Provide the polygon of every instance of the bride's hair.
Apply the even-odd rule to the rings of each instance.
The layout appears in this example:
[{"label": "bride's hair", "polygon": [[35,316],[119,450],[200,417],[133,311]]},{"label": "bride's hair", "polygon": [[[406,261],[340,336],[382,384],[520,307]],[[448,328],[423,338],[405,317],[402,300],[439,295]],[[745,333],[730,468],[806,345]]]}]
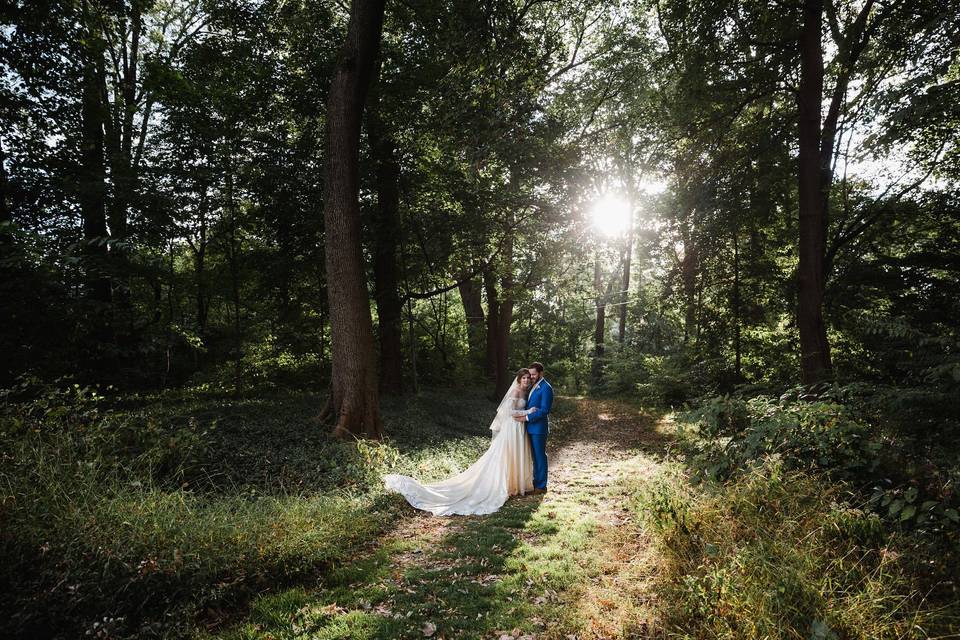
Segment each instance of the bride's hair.
[{"label": "bride's hair", "polygon": [[524,375],[529,375],[529,370],[526,368],[522,368],[517,371],[516,376],[516,382],[519,384]]}]

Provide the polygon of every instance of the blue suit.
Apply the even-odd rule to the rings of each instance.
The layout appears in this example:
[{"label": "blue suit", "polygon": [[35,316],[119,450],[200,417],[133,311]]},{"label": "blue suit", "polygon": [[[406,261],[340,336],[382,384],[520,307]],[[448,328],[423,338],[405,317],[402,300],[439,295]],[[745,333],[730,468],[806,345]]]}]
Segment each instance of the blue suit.
[{"label": "blue suit", "polygon": [[526,426],[526,430],[531,443],[534,461],[533,479],[534,487],[540,489],[546,489],[548,467],[546,451],[546,442],[549,431],[549,414],[552,407],[553,397],[553,391],[551,385],[542,377],[540,382],[531,393],[527,401],[527,407],[535,407],[537,410],[528,415]]}]

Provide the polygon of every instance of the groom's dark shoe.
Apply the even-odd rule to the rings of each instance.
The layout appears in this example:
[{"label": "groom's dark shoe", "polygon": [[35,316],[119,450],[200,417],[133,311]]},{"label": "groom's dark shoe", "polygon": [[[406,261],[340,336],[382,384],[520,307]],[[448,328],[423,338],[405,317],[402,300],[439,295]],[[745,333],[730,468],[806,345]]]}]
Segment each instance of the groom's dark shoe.
[{"label": "groom's dark shoe", "polygon": [[528,493],[531,495],[536,495],[548,493],[546,488],[534,488]]}]

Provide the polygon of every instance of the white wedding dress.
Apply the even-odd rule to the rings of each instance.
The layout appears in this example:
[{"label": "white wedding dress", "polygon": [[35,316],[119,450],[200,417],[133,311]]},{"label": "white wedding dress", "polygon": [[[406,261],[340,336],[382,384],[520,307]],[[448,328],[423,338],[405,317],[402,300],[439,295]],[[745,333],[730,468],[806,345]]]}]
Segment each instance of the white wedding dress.
[{"label": "white wedding dress", "polygon": [[406,475],[388,474],[382,478],[388,489],[402,494],[412,506],[439,516],[488,514],[497,511],[511,495],[522,495],[533,490],[533,461],[532,452],[523,422],[516,420],[516,416],[527,415],[525,395],[515,380],[498,407],[497,413],[490,428],[494,433],[490,446],[480,458],[464,471],[448,479],[433,484],[423,484]]}]

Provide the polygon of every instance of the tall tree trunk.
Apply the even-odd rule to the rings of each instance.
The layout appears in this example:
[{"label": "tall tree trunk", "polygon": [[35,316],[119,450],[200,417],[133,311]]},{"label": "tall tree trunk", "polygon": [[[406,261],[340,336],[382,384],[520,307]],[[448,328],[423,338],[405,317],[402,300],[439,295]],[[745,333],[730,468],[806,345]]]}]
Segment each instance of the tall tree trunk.
[{"label": "tall tree trunk", "polygon": [[239,395],[242,391],[243,382],[242,377],[242,329],[240,311],[241,304],[239,264],[241,248],[239,244],[238,233],[237,208],[235,194],[235,179],[233,167],[233,147],[231,143],[228,149],[226,184],[227,209],[230,217],[228,256],[231,279],[231,287],[234,327],[235,394]]},{"label": "tall tree trunk", "polygon": [[697,334],[697,285],[699,261],[699,251],[692,232],[687,225],[683,227],[682,235],[684,254],[681,264],[681,274],[684,296],[684,309],[685,313],[684,324],[684,343],[688,343]]},{"label": "tall tree trunk", "polygon": [[499,329],[500,323],[500,300],[496,285],[495,277],[492,265],[483,270],[483,283],[487,304],[486,327],[486,345],[485,374],[493,382],[496,378]]},{"label": "tall tree trunk", "polygon": [[206,275],[206,252],[208,244],[207,234],[206,201],[205,193],[201,198],[199,205],[200,209],[200,221],[199,236],[194,247],[195,278],[196,282],[197,326],[199,335],[202,340],[206,340],[206,335],[209,301],[207,294]]},{"label": "tall tree trunk", "polygon": [[[127,15],[118,16],[119,28],[112,34],[113,88],[113,102],[111,106],[107,78],[103,78],[101,91],[104,107],[109,113],[105,119],[106,147],[112,187],[108,210],[109,236],[114,240],[124,240],[128,234],[128,212],[135,188],[136,174],[133,162],[132,145],[135,113],[137,109],[136,91],[138,74],[140,38],[143,24],[141,8],[137,1],[130,4],[129,27]],[[129,267],[126,254],[122,244],[114,244],[110,250],[114,274],[114,300],[118,306],[129,307],[131,303],[129,292]]]},{"label": "tall tree trunk", "polygon": [[625,343],[625,337],[628,313],[629,293],[631,280],[632,258],[634,239],[634,214],[637,198],[637,190],[635,186],[635,174],[632,166],[628,165],[626,178],[629,194],[629,218],[621,268],[623,269],[620,298],[618,332],[618,341],[621,352]]},{"label": "tall tree trunk", "polygon": [[12,223],[12,214],[8,200],[9,185],[8,176],[5,163],[6,159],[2,141],[0,141],[0,246],[6,246],[11,241],[12,237],[7,226]]},{"label": "tall tree trunk", "polygon": [[742,359],[741,348],[741,332],[742,318],[741,307],[740,274],[739,233],[738,230],[733,233],[733,246],[734,256],[733,266],[734,272],[732,297],[734,317],[734,340],[735,362],[735,376],[738,382],[742,380],[742,372],[741,363]]},{"label": "tall tree trunk", "polygon": [[88,1],[84,0],[82,4],[83,19],[87,37],[83,47],[83,81],[81,103],[81,158],[79,184],[79,196],[86,260],[86,292],[91,299],[106,303],[111,302],[111,288],[107,268],[107,255],[106,194],[104,152],[104,126],[106,111],[102,99],[102,89],[104,78],[103,42],[96,25],[97,19],[93,14]]},{"label": "tall tree trunk", "polygon": [[372,218],[371,223],[374,239],[374,283],[379,329],[380,353],[380,388],[386,393],[397,394],[402,392],[402,302],[399,295],[398,232],[400,228],[399,206],[400,198],[400,167],[396,157],[395,143],[385,129],[380,114],[380,93],[374,89],[367,118],[367,132],[375,164],[375,177],[378,205]]},{"label": "tall tree trunk", "polygon": [[625,337],[627,321],[631,272],[633,242],[632,215],[631,213],[631,221],[626,240],[622,262],[623,275],[621,284],[621,288],[619,314],[618,337],[619,345],[622,351],[625,341]]},{"label": "tall tree trunk", "polygon": [[172,372],[173,348],[174,343],[172,330],[175,320],[174,302],[175,288],[175,254],[172,240],[168,240],[168,244],[167,251],[169,256],[167,274],[167,295],[168,317],[166,324],[165,366],[163,374],[161,376],[161,387],[166,388],[170,376]]},{"label": "tall tree trunk", "polygon": [[[504,241],[502,274],[501,279],[501,290],[502,294],[499,307],[496,352],[495,398],[500,398],[505,394],[511,383],[512,378],[509,363],[510,334],[513,317],[514,299],[513,246],[513,231],[509,230]],[[511,219],[507,224],[513,224]]]},{"label": "tall tree trunk", "polygon": [[591,382],[594,387],[598,386],[602,383],[603,363],[603,358],[605,351],[605,331],[606,309],[607,302],[602,283],[600,261],[599,256],[595,260],[594,278],[596,314],[594,334],[594,351],[591,369]]},{"label": "tall tree trunk", "polygon": [[209,302],[206,295],[206,283],[205,262],[206,244],[204,240],[198,248],[195,254],[196,301],[197,325],[198,335],[205,340],[209,307]]},{"label": "tall tree trunk", "polygon": [[410,370],[410,388],[414,394],[419,394],[419,385],[417,363],[417,343],[415,329],[415,321],[413,309],[413,299],[410,293],[411,289],[408,268],[407,270],[405,235],[403,231],[402,219],[400,219],[399,248],[399,260],[401,271],[403,275],[403,284],[405,292],[408,335]]},{"label": "tall tree trunk", "polygon": [[466,274],[460,274],[458,281],[458,288],[466,317],[468,342],[471,363],[479,367],[484,361],[484,334],[485,316],[482,304],[482,287],[474,278],[468,278]]},{"label": "tall tree trunk", "polygon": [[379,410],[376,354],[362,252],[359,201],[359,144],[363,111],[380,44],[384,12],[385,0],[353,0],[345,42],[339,52],[327,103],[327,132],[324,192],[325,258],[329,297],[333,367],[330,399],[324,415],[331,413],[336,416],[334,435],[346,438],[359,437],[382,438],[382,426]]},{"label": "tall tree trunk", "polygon": [[799,133],[799,168],[798,173],[799,229],[798,298],[797,320],[800,337],[802,378],[805,383],[815,383],[831,374],[831,359],[822,310],[825,281],[824,265],[827,229],[827,202],[829,183],[824,183],[825,175],[821,154],[821,112],[824,70],[822,43],[823,0],[804,0],[803,25],[800,38],[801,74],[798,93]]}]

